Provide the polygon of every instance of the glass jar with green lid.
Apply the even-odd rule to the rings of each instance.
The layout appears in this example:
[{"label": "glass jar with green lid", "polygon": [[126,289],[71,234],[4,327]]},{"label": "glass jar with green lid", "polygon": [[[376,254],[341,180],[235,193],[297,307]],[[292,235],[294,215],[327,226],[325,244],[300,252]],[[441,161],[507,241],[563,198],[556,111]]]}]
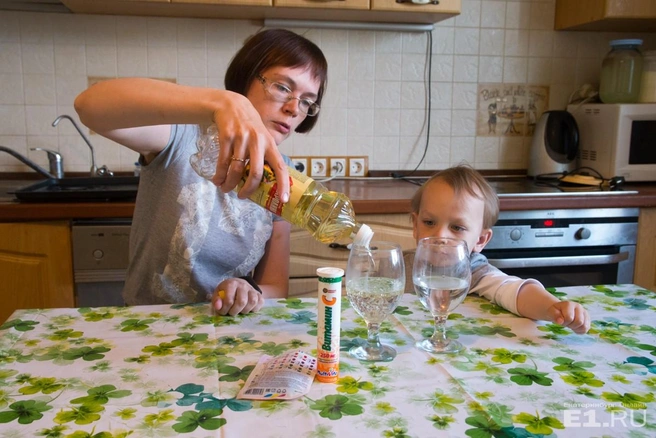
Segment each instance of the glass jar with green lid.
[{"label": "glass jar with green lid", "polygon": [[599,91],[602,102],[607,103],[637,103],[640,91],[640,89],[643,59],[640,50],[643,40],[639,39],[623,39],[619,40],[614,40],[610,42],[611,49],[602,62],[601,77]]}]

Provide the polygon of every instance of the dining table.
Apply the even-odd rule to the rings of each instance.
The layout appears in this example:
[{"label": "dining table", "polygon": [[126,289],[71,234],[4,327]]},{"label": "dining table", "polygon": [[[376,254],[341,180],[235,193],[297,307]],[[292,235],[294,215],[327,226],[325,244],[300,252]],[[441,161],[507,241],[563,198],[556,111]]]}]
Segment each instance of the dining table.
[{"label": "dining table", "polygon": [[87,308],[20,309],[0,326],[0,437],[52,437],[93,438],[186,436],[193,437],[291,437],[296,438],[367,437],[656,437],[656,293],[633,284],[550,287],[552,295],[584,305],[591,317],[591,330],[580,335],[555,323],[521,318],[472,293],[449,315],[447,334],[466,346],[459,354],[431,354],[414,346],[433,332],[433,318],[414,294],[405,294],[392,314],[381,324],[381,341],[398,352],[391,362],[361,362],[349,356],[348,349],[367,340],[366,322],[350,307],[347,297],[342,300],[339,375],[335,383],[312,382],[308,392],[298,398],[254,400],[237,397],[258,360],[298,350],[316,358],[317,338],[317,297],[267,299],[259,312],[227,317],[213,314],[208,303]]}]

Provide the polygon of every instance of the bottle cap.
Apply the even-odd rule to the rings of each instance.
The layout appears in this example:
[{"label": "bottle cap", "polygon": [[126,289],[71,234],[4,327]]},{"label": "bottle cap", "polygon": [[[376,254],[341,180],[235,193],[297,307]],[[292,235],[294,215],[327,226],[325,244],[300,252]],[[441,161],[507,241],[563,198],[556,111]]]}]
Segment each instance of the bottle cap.
[{"label": "bottle cap", "polygon": [[374,233],[372,229],[366,224],[361,224],[360,228],[357,233],[353,240],[353,244],[361,246],[368,247]]},{"label": "bottle cap", "polygon": [[340,268],[328,267],[321,267],[323,268],[318,268],[316,272],[318,277],[325,278],[340,278],[344,276],[344,270]]},{"label": "bottle cap", "polygon": [[627,45],[642,45],[643,41],[642,39],[620,39],[616,40],[612,40],[610,43],[610,46]]}]

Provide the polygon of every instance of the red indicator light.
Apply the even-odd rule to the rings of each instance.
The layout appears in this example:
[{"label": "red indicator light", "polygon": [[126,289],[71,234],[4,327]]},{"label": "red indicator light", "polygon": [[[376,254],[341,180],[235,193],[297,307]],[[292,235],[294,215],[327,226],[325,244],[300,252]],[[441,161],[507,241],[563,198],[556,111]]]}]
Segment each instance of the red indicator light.
[{"label": "red indicator light", "polygon": [[548,227],[552,227],[554,224],[553,220],[545,220],[544,222],[544,226]]}]

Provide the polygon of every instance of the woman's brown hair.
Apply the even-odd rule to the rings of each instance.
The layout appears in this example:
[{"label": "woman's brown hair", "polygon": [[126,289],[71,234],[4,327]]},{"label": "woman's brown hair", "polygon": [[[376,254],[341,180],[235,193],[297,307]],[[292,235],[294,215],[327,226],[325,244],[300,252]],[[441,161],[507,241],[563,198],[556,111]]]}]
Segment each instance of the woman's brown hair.
[{"label": "woman's brown hair", "polygon": [[[283,29],[269,29],[257,33],[247,39],[243,46],[233,58],[226,72],[224,81],[226,89],[241,94],[245,96],[250,85],[261,73],[270,68],[279,66],[292,68],[307,67],[311,73],[320,83],[316,103],[320,105],[327,85],[327,62],[320,48],[308,39],[291,31]],[[315,126],[318,116],[308,117],[294,130],[300,133],[308,132]]]}]

